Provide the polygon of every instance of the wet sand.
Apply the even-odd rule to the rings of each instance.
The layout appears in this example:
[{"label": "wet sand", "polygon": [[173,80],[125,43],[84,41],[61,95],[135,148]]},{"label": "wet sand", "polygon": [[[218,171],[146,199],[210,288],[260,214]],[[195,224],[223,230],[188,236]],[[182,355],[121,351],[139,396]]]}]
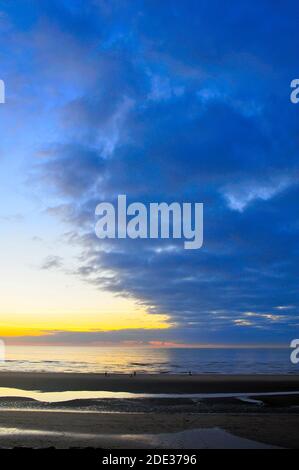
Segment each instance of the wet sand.
[{"label": "wet sand", "polygon": [[[0,447],[12,447],[16,446],[35,447],[48,447],[52,445],[61,448],[92,446],[102,448],[201,448],[203,439],[207,447],[220,448],[215,441],[215,433],[211,435],[209,441],[206,433],[197,434],[202,430],[223,430],[235,436],[256,442],[262,444],[287,448],[299,448],[298,423],[298,416],[275,414],[260,416],[256,414],[193,414],[177,413],[173,414],[143,413],[134,414],[124,413],[101,413],[30,411],[7,411],[0,411]],[[177,433],[189,430],[197,430],[191,441],[185,440],[185,444],[181,445]],[[220,441],[219,440],[227,437],[218,433],[217,439],[226,448],[236,448],[240,446],[237,440]],[[254,448],[257,444],[248,446]]]},{"label": "wet sand", "polygon": [[[15,428],[6,430],[4,447],[9,448],[18,447],[33,447],[44,448],[52,447],[57,448],[74,448],[91,447],[101,449],[269,449],[280,448],[280,447],[262,443],[248,439],[239,437],[232,434],[219,428],[210,428],[186,430],[178,432],[154,434],[103,434],[65,433],[46,431],[35,431],[29,430],[23,431]],[[0,428],[0,443],[1,441],[1,430]]]},{"label": "wet sand", "polygon": [[[29,373],[0,372],[0,388],[18,388],[21,396],[0,397],[0,447],[47,447],[51,446],[64,448],[93,446],[103,448],[218,448],[259,448],[267,445],[288,448],[299,448],[299,395],[293,393],[299,391],[299,376],[255,375],[193,375],[139,375],[132,377],[125,375],[114,375],[107,377],[101,374]],[[23,397],[22,391],[40,391],[44,394],[54,392],[58,394],[65,391],[92,392],[106,391],[153,394],[151,398],[72,399],[66,402],[52,403]],[[254,399],[240,398],[233,396],[188,398],[183,394],[222,394],[253,394]],[[157,394],[175,394],[180,396],[162,398]],[[284,392],[279,396],[268,396],[270,392]]]},{"label": "wet sand", "polygon": [[158,375],[144,374],[133,377],[126,375],[113,375],[106,377],[102,374],[68,373],[54,373],[0,372],[0,387],[16,388],[28,390],[39,390],[44,392],[75,391],[106,391],[140,393],[174,393],[178,394],[215,393],[243,392],[243,393],[299,391],[299,375],[217,375],[213,374],[193,375]]}]

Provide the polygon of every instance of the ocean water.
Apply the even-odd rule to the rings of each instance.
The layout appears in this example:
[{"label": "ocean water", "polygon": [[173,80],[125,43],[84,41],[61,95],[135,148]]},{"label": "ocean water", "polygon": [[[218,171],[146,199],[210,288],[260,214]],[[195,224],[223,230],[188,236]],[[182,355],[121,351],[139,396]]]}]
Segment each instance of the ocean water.
[{"label": "ocean water", "polygon": [[154,348],[102,347],[81,347],[7,346],[5,362],[0,362],[0,371],[35,371],[58,372],[90,372],[131,373],[135,371],[139,373],[161,373],[170,374],[176,373],[183,374],[192,371],[192,373],[242,374],[299,374],[299,364],[295,365],[290,362],[291,349],[215,349],[165,348],[158,349]]}]

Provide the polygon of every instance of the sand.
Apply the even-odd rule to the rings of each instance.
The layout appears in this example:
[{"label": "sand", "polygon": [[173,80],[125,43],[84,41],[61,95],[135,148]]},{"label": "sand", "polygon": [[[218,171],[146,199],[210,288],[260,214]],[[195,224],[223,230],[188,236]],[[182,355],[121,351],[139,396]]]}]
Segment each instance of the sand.
[{"label": "sand", "polygon": [[[174,414],[142,413],[135,414],[121,413],[52,412],[36,411],[0,411],[0,447],[26,446],[33,447],[43,447],[53,445],[61,448],[78,446],[82,447],[91,445],[103,448],[134,448],[143,447],[151,447],[151,445],[144,445],[146,437],[153,442],[153,435],[157,435],[156,446],[163,448],[163,435],[173,433],[173,440],[177,439],[176,433],[188,430],[221,429],[239,437],[268,445],[288,448],[299,448],[298,425],[299,421],[298,416],[276,414],[260,416],[256,414],[249,415],[229,414],[202,414],[198,415],[178,413]],[[166,447],[172,447],[171,442],[168,438]],[[189,448],[199,448],[193,443]]]},{"label": "sand", "polygon": [[[99,400],[96,405],[94,400],[73,400],[65,404],[43,403],[19,397],[0,400],[0,447],[24,446],[37,448],[51,446],[64,448],[94,446],[102,448],[190,448],[241,448],[259,448],[267,446],[290,448],[299,448],[299,406],[298,396],[289,395],[270,397],[262,394],[272,392],[292,392],[299,391],[299,376],[255,375],[201,375],[189,376],[167,375],[142,375],[134,377],[123,375],[106,376],[98,374],[26,373],[0,372],[0,393],[3,387],[46,392],[81,391],[103,391],[160,394],[182,394],[181,398],[153,398],[146,400],[135,399]],[[212,398],[195,400],[184,398],[184,394],[223,393],[260,393],[262,406],[258,400],[251,402],[243,402],[234,397],[228,398]]]},{"label": "sand", "polygon": [[112,375],[106,378],[103,374],[67,373],[56,373],[0,372],[0,387],[18,388],[28,390],[38,390],[46,392],[69,391],[118,391],[136,393],[190,393],[194,393],[263,392],[299,391],[299,375],[213,375],[207,374],[190,376],[186,375],[158,375],[144,374],[133,377],[126,375]]}]

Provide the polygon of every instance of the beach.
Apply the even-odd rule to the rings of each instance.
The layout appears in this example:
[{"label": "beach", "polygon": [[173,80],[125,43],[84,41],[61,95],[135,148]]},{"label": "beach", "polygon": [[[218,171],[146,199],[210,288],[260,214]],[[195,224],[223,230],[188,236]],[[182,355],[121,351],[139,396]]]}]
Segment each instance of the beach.
[{"label": "beach", "polygon": [[258,448],[266,446],[289,448],[299,448],[299,437],[297,432],[299,424],[299,376],[295,375],[174,375],[142,374],[134,376],[123,374],[107,376],[103,374],[0,372],[0,447],[55,447],[144,448],[170,448],[239,447]]},{"label": "beach", "polygon": [[134,376],[130,374],[116,374],[105,376],[105,374],[81,373],[7,372],[0,372],[0,387],[11,387],[21,389],[60,392],[58,391],[73,390],[100,391],[104,390],[116,392],[149,393],[178,393],[184,394],[188,393],[253,392],[274,392],[299,391],[299,375],[252,375],[200,374],[196,375],[156,374],[142,374]]}]

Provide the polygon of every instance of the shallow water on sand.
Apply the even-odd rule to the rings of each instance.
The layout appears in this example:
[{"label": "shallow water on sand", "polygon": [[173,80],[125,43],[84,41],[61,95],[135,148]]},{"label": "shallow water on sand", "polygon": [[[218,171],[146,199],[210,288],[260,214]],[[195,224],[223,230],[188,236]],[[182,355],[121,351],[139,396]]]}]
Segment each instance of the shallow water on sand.
[{"label": "shallow water on sand", "polygon": [[[239,398],[243,400],[248,400],[248,397],[257,397],[261,396],[265,397],[270,396],[299,396],[299,391],[275,392],[255,392],[225,393],[196,393],[192,394],[184,393],[179,394],[171,393],[167,394],[157,393],[153,394],[147,393],[136,393],[107,391],[74,391],[52,392],[46,392],[0,387],[0,398],[27,398],[43,402],[52,403],[56,403],[74,400],[99,399],[129,399],[152,398],[188,398],[193,399],[222,398]],[[259,400],[249,400],[250,401],[257,401]]]}]

